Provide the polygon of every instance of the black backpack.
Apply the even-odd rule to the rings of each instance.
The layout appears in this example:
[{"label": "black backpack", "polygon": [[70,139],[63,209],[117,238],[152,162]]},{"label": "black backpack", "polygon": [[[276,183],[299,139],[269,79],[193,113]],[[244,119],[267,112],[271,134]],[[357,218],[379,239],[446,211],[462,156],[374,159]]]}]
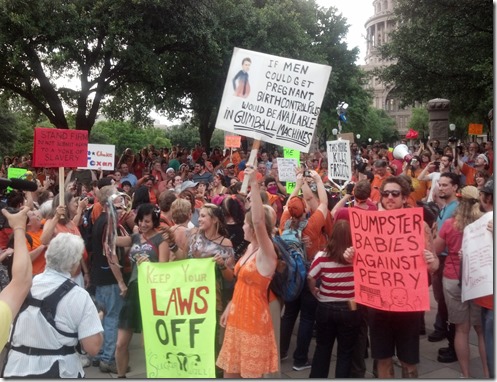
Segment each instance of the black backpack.
[{"label": "black backpack", "polygon": [[79,230],[84,241],[86,250],[88,254],[92,253],[92,236],[93,222],[91,217],[93,209],[93,205],[86,208],[82,216],[82,223],[79,227]]}]

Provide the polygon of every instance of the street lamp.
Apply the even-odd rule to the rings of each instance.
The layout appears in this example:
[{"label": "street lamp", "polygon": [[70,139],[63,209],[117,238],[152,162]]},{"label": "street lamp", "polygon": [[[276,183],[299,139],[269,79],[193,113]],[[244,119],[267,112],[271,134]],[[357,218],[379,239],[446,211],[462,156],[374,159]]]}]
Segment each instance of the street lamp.
[{"label": "street lamp", "polygon": [[368,142],[371,143],[372,142],[372,138],[368,138]]},{"label": "street lamp", "polygon": [[449,125],[450,135],[451,135],[448,139],[449,143],[453,143],[457,142],[457,136],[456,138],[454,134],[455,134],[456,126],[456,125],[452,123],[450,124]]},{"label": "street lamp", "polygon": [[336,137],[338,133],[338,132],[337,128],[333,128],[332,130],[332,134]]},{"label": "street lamp", "polygon": [[361,135],[360,134],[356,134],[356,138],[359,140],[361,137]]}]

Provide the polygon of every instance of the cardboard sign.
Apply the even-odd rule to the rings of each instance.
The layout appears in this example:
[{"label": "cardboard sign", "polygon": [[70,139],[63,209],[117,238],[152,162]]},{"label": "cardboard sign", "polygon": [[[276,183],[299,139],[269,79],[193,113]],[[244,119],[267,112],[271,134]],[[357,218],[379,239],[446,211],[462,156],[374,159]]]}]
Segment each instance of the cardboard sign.
[{"label": "cardboard sign", "polygon": [[138,282],[145,351],[147,378],[215,378],[216,289],[215,284],[215,262],[210,258],[204,259],[192,259],[163,263],[144,262],[138,266]]},{"label": "cardboard sign", "polygon": [[38,128],[34,131],[33,164],[34,167],[81,167],[87,165],[88,131],[78,130],[64,129]]},{"label": "cardboard sign", "polygon": [[327,141],[326,143],[328,160],[328,179],[349,181],[352,177],[352,171],[351,158],[350,145],[348,140],[337,140],[335,141]]},{"label": "cardboard sign", "polygon": [[285,145],[300,151],[309,152],[311,144],[331,70],[330,66],[296,60],[238,48],[234,48],[233,54],[216,123],[217,128],[281,146]]},{"label": "cardboard sign", "polygon": [[280,181],[291,182],[296,182],[296,175],[295,170],[299,165],[299,161],[294,158],[276,158],[278,165],[278,176]]},{"label": "cardboard sign", "polygon": [[[299,166],[300,164],[300,151],[285,147],[284,148],[284,158],[291,159],[295,159],[297,162]],[[288,180],[286,183],[286,191],[289,195],[292,193],[296,186],[296,178],[295,180],[290,182]]]},{"label": "cardboard sign", "polygon": [[88,143],[87,159],[87,163],[86,167],[78,167],[83,169],[87,169],[100,170],[98,169],[113,171],[115,167],[115,145],[110,145],[94,144]]},{"label": "cardboard sign", "polygon": [[483,134],[483,124],[478,124],[470,123],[468,127],[468,134],[471,135],[479,135]]},{"label": "cardboard sign", "polygon": [[493,212],[488,212],[476,221],[464,228],[462,247],[463,256],[462,261],[462,301],[464,301],[493,294],[493,237],[492,232],[487,230],[487,224],[493,217]]},{"label": "cardboard sign", "polygon": [[347,140],[352,143],[356,142],[355,141],[355,138],[354,133],[348,132],[350,133],[343,133],[338,136],[343,140]]},{"label": "cardboard sign", "polygon": [[353,244],[355,250],[354,267],[355,300],[359,303],[381,310],[390,311],[425,311],[430,309],[430,305],[427,266],[423,256],[424,248],[424,225],[422,208],[411,208],[388,211],[368,211],[357,208],[351,208],[349,213],[352,232]]},{"label": "cardboard sign", "polygon": [[235,136],[225,135],[225,141],[224,146],[227,148],[239,148],[241,145],[241,136]]}]

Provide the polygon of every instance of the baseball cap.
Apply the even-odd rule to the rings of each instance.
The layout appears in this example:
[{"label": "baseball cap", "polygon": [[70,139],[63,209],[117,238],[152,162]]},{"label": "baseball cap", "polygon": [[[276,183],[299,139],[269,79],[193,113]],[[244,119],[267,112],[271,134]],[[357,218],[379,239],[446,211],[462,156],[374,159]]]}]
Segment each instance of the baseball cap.
[{"label": "baseball cap", "polygon": [[493,179],[489,179],[481,189],[480,191],[485,193],[488,194],[493,194],[494,192],[494,181]]},{"label": "baseball cap", "polygon": [[183,191],[189,188],[192,188],[197,186],[198,184],[198,182],[194,182],[189,180],[185,181],[181,184],[181,191]]},{"label": "baseball cap", "polygon": [[231,168],[235,166],[235,164],[233,163],[227,163],[229,164],[225,167],[227,168]]},{"label": "baseball cap", "polygon": [[169,172],[175,172],[174,168],[170,167],[168,169],[167,167],[166,173]]}]

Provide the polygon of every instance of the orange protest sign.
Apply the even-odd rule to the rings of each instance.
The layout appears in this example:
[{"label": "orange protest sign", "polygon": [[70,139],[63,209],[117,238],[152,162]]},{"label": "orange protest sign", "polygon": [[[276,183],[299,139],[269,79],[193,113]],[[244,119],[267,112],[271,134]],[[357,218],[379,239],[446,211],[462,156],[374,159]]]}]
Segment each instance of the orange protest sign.
[{"label": "orange protest sign", "polygon": [[483,134],[483,124],[480,124],[470,123],[468,127],[468,134],[471,135],[479,135]]},{"label": "orange protest sign", "polygon": [[225,147],[228,148],[239,148],[241,145],[241,136],[232,136],[226,135],[225,138]]},{"label": "orange protest sign", "polygon": [[427,267],[423,256],[424,246],[424,225],[422,208],[412,208],[387,211],[368,211],[352,207],[350,211],[350,219],[353,243],[355,249],[354,268],[355,299],[358,303],[378,309],[389,311],[425,311],[430,309]]}]

